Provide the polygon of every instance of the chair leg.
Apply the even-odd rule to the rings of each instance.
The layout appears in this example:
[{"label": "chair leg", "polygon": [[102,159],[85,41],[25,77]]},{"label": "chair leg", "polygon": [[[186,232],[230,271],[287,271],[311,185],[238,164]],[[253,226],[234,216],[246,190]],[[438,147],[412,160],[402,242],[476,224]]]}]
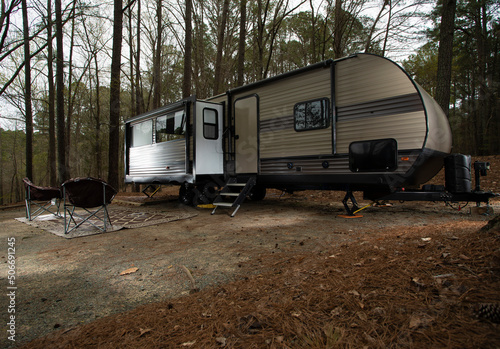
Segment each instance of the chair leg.
[{"label": "chair leg", "polygon": [[[29,221],[31,221],[39,216],[45,212],[53,215],[59,218],[61,217],[60,208],[61,200],[57,198],[54,198],[49,201],[45,201],[41,203],[31,200],[30,190],[29,186],[25,197],[26,217]],[[55,205],[56,209],[54,213],[51,209]]]},{"label": "chair leg", "polygon": [[104,219],[104,223],[105,229],[106,231],[106,217],[109,224],[112,228],[113,225],[110,218],[108,207],[107,206],[109,205],[105,205],[104,208],[105,214]]},{"label": "chair leg", "polygon": [[[66,206],[65,208],[64,219],[64,233],[67,234],[78,226],[75,220],[74,219],[74,213],[75,207],[72,207],[71,210]],[[75,225],[76,226],[71,229],[68,228],[70,227],[72,220]],[[67,219],[66,213],[69,213],[69,219]]]},{"label": "chair leg", "polygon": [[[93,212],[89,211],[88,209],[84,208],[88,215],[82,216],[75,212],[76,207],[72,206],[70,210],[66,205],[65,213],[65,235],[76,229],[80,227],[83,223],[87,223],[91,225],[97,229],[103,232],[107,232],[107,227],[106,221],[107,219],[111,225],[111,223],[106,205],[102,207]],[[93,219],[102,221],[105,227],[100,227],[90,220]],[[103,210],[103,218],[100,218],[98,214]],[[77,223],[75,217],[76,215],[81,221]],[[66,217],[66,213],[69,213],[69,218]],[[72,221],[74,226],[70,228]]]},{"label": "chair leg", "polygon": [[31,215],[30,202],[28,198],[26,198],[25,201],[26,214],[26,218],[30,221],[31,221]]},{"label": "chair leg", "polygon": [[56,199],[58,198],[54,199],[57,201],[55,201],[57,208],[57,216],[60,217],[61,217],[60,208],[61,203],[61,199]]}]

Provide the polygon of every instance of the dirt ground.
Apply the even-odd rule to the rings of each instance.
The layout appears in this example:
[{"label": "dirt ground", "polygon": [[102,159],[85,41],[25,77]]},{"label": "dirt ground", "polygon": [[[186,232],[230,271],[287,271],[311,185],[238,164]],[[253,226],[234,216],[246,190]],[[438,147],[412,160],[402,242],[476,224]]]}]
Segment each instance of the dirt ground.
[{"label": "dirt ground", "polygon": [[[160,194],[163,201],[153,206],[133,206],[138,210],[197,210],[198,216],[164,224],[66,240],[13,219],[24,215],[24,208],[0,209],[0,234],[4,245],[1,255],[6,267],[8,258],[8,238],[14,237],[16,250],[15,343],[3,331],[0,347],[49,348],[263,348],[324,348],[328,347],[369,348],[405,347],[500,348],[500,232],[498,226],[480,230],[494,217],[471,212],[471,205],[458,210],[440,203],[392,203],[392,207],[370,207],[362,211],[363,218],[349,219],[338,217],[343,212],[340,193],[310,191],[284,195],[272,190],[262,202],[246,202],[233,219],[222,209],[212,216],[210,210],[181,206],[176,201],[176,188],[164,188]],[[492,172],[482,180],[483,188],[500,192],[500,156],[490,157]],[[3,328],[9,320],[9,296],[0,298]],[[125,193],[120,193],[119,200],[145,201]],[[0,278],[4,291],[9,290],[6,271]],[[496,213],[500,213],[500,199],[491,202]],[[440,174],[433,182],[442,183]],[[361,205],[370,204],[357,197]]]}]

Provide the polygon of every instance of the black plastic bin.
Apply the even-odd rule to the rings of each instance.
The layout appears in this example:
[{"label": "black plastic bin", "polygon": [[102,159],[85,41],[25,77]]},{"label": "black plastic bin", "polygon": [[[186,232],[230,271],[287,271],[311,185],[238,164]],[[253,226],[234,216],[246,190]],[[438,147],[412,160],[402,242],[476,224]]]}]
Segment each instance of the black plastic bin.
[{"label": "black plastic bin", "polygon": [[446,190],[452,193],[467,193],[471,192],[471,155],[455,154],[451,154],[445,158],[445,182]]}]

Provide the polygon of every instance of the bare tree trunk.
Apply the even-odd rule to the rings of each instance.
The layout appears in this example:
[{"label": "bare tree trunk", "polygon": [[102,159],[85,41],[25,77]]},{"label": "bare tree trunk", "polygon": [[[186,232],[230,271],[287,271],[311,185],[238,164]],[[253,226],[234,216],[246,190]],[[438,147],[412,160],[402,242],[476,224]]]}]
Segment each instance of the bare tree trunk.
[{"label": "bare tree trunk", "polygon": [[162,37],[162,31],[163,27],[162,22],[162,0],[157,0],[157,42],[155,56],[154,60],[153,75],[154,88],[153,103],[153,109],[159,108],[161,101],[161,59]]},{"label": "bare tree trunk", "polygon": [[384,10],[387,5],[388,5],[389,1],[390,0],[384,0],[384,2],[379,12],[370,29],[370,32],[367,41],[365,45],[365,52],[368,53],[371,51],[371,47],[373,36],[373,34]]},{"label": "bare tree trunk", "polygon": [[101,178],[103,174],[102,168],[101,143],[101,119],[100,96],[100,90],[99,69],[97,57],[97,53],[95,53],[94,58],[96,73],[96,110],[95,114],[96,132],[96,141],[95,145],[96,161],[96,171],[99,178]]},{"label": "bare tree trunk", "polygon": [[130,79],[130,90],[131,96],[130,110],[133,115],[136,110],[136,100],[135,83],[134,76],[135,72],[134,67],[134,47],[133,43],[132,22],[132,7],[129,7],[128,12],[128,16],[129,38],[129,47]]},{"label": "bare tree trunk", "polygon": [[382,56],[385,56],[387,45],[388,40],[389,36],[390,26],[392,19],[392,0],[389,0],[389,10],[387,22],[385,35],[382,52]]},{"label": "bare tree trunk", "polygon": [[455,18],[456,0],[444,0],[443,4],[440,29],[440,37],[438,53],[437,80],[436,93],[435,97],[437,102],[441,107],[447,116],[449,115],[449,109],[451,85],[452,64],[453,56],[453,46],[454,26]]},{"label": "bare tree trunk", "polygon": [[487,77],[488,45],[487,15],[485,5],[485,0],[479,1],[477,13],[477,18],[475,28],[475,34],[477,37],[478,66],[479,80],[478,115],[480,128],[479,134],[480,138],[479,149],[479,155],[485,155],[488,148],[487,140],[486,136],[487,132],[486,126],[489,115],[489,97],[488,99],[489,90],[487,81]]},{"label": "bare tree trunk", "polygon": [[204,69],[206,65],[205,60],[205,52],[204,43],[206,36],[206,34],[203,29],[204,23],[204,11],[200,9],[199,13],[192,12],[192,20],[194,24],[194,29],[192,29],[191,56],[190,64],[192,68],[191,73],[192,78],[191,81],[191,85],[195,88],[194,92],[191,88],[189,95],[194,94],[199,97],[207,97],[208,93],[206,86],[209,79],[207,73]]},{"label": "bare tree trunk", "polygon": [[224,0],[224,2],[221,21],[218,30],[217,41],[217,45],[215,69],[215,73],[214,94],[216,95],[220,93],[222,89],[223,78],[222,69],[222,63],[224,42],[226,27],[227,18],[229,10],[229,0]]},{"label": "bare tree trunk", "polygon": [[[264,11],[262,7],[262,0],[257,0],[257,47],[258,51],[257,64],[257,80],[262,80],[264,73],[263,61],[264,53],[264,30],[265,26],[264,25],[266,21],[266,17],[263,18],[263,16],[267,16],[267,5]],[[270,2],[268,0],[267,4]]]},{"label": "bare tree trunk", "polygon": [[53,23],[52,18],[52,0],[47,0],[47,12],[48,16],[47,25],[47,40],[48,44],[47,48],[48,58],[48,107],[49,129],[49,152],[48,156],[49,178],[49,184],[52,186],[57,186],[57,172],[56,153],[55,120],[55,89],[53,75],[54,77],[53,66],[53,58],[54,58],[52,41],[52,27]]},{"label": "bare tree trunk", "polygon": [[56,70],[56,87],[57,123],[57,152],[58,156],[57,160],[58,174],[58,182],[61,183],[68,179],[65,163],[65,129],[64,106],[65,102],[64,97],[64,67],[63,44],[63,28],[61,4],[61,0],[55,0],[56,24],[56,43],[57,47]]},{"label": "bare tree trunk", "polygon": [[343,55],[342,48],[343,25],[342,12],[342,0],[336,0],[335,5],[335,16],[334,39],[334,58],[339,58]]},{"label": "bare tree trunk", "polygon": [[113,44],[111,68],[110,95],[110,118],[109,133],[108,182],[118,190],[119,188],[119,158],[120,136],[120,84],[121,62],[122,40],[123,17],[122,16],[122,0],[114,0]]},{"label": "bare tree trunk", "polygon": [[[265,68],[263,71],[263,78],[267,78],[269,71],[270,64],[273,58],[273,53],[277,36],[279,32],[281,26],[285,18],[292,13],[301,5],[306,1],[304,0],[297,4],[293,8],[289,10],[288,7],[289,1],[279,1],[274,11],[271,28],[267,34],[265,40],[266,45],[268,48],[268,53]],[[269,0],[268,0],[266,4],[266,12],[268,11],[270,4]],[[262,24],[263,24],[263,33],[265,26],[265,18]]]},{"label": "bare tree trunk", "polygon": [[186,0],[185,25],[185,43],[184,66],[183,90],[182,94],[184,99],[185,98],[189,97],[191,93],[191,86],[192,64],[192,25],[191,21],[192,13],[192,0]]},{"label": "bare tree trunk", "polygon": [[141,0],[137,0],[138,7],[137,10],[137,33],[136,37],[137,41],[136,64],[136,113],[137,115],[142,114],[145,110],[143,94],[141,83],[140,59],[141,53]]},{"label": "bare tree trunk", "polygon": [[73,59],[74,47],[75,25],[75,17],[76,1],[73,1],[72,14],[71,34],[70,41],[70,45],[68,75],[68,95],[67,104],[66,127],[65,151],[66,153],[65,158],[67,175],[70,176],[71,169],[70,165],[71,133],[73,112],[74,100],[72,97],[73,91]]},{"label": "bare tree trunk", "polygon": [[317,18],[315,14],[315,12],[313,0],[310,0],[311,16],[311,59],[312,63],[317,61],[317,57],[316,38],[316,28]]},{"label": "bare tree trunk", "polygon": [[[10,189],[9,202],[17,202],[16,198],[15,185],[18,174],[18,167],[17,162],[18,164],[17,155],[18,157],[17,150],[17,139],[18,133],[14,132],[14,136],[12,144],[12,152],[11,150],[12,155],[13,173],[11,178]],[[17,130],[17,126],[15,130],[16,132]]]},{"label": "bare tree trunk", "polygon": [[33,180],[33,121],[31,95],[31,66],[30,47],[28,13],[27,4],[27,0],[22,0],[23,26],[24,41],[25,75],[25,111],[26,133],[26,177],[27,177]]},{"label": "bare tree trunk", "polygon": [[245,55],[246,43],[246,12],[247,14],[246,6],[247,0],[240,0],[240,26],[238,50],[238,57],[237,80],[237,85],[242,86],[244,82]]},{"label": "bare tree trunk", "polygon": [[4,193],[3,186],[4,188],[3,183],[4,176],[3,169],[4,164],[3,161],[3,153],[2,136],[3,130],[0,126],[0,205],[2,205],[5,203],[4,198],[3,191]]}]

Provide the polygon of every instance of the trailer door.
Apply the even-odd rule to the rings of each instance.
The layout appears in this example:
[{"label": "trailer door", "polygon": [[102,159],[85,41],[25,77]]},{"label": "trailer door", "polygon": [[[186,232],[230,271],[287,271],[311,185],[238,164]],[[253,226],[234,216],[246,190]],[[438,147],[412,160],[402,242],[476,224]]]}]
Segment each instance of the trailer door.
[{"label": "trailer door", "polygon": [[222,146],[223,126],[223,108],[220,104],[201,102],[197,101],[196,105],[195,136],[196,134],[195,145],[195,171],[196,175],[209,174],[223,174],[223,150]]},{"label": "trailer door", "polygon": [[258,160],[259,156],[258,151],[258,95],[252,95],[250,96],[241,98],[236,100],[234,104],[235,141],[235,170],[237,174],[253,174],[258,172]]}]

